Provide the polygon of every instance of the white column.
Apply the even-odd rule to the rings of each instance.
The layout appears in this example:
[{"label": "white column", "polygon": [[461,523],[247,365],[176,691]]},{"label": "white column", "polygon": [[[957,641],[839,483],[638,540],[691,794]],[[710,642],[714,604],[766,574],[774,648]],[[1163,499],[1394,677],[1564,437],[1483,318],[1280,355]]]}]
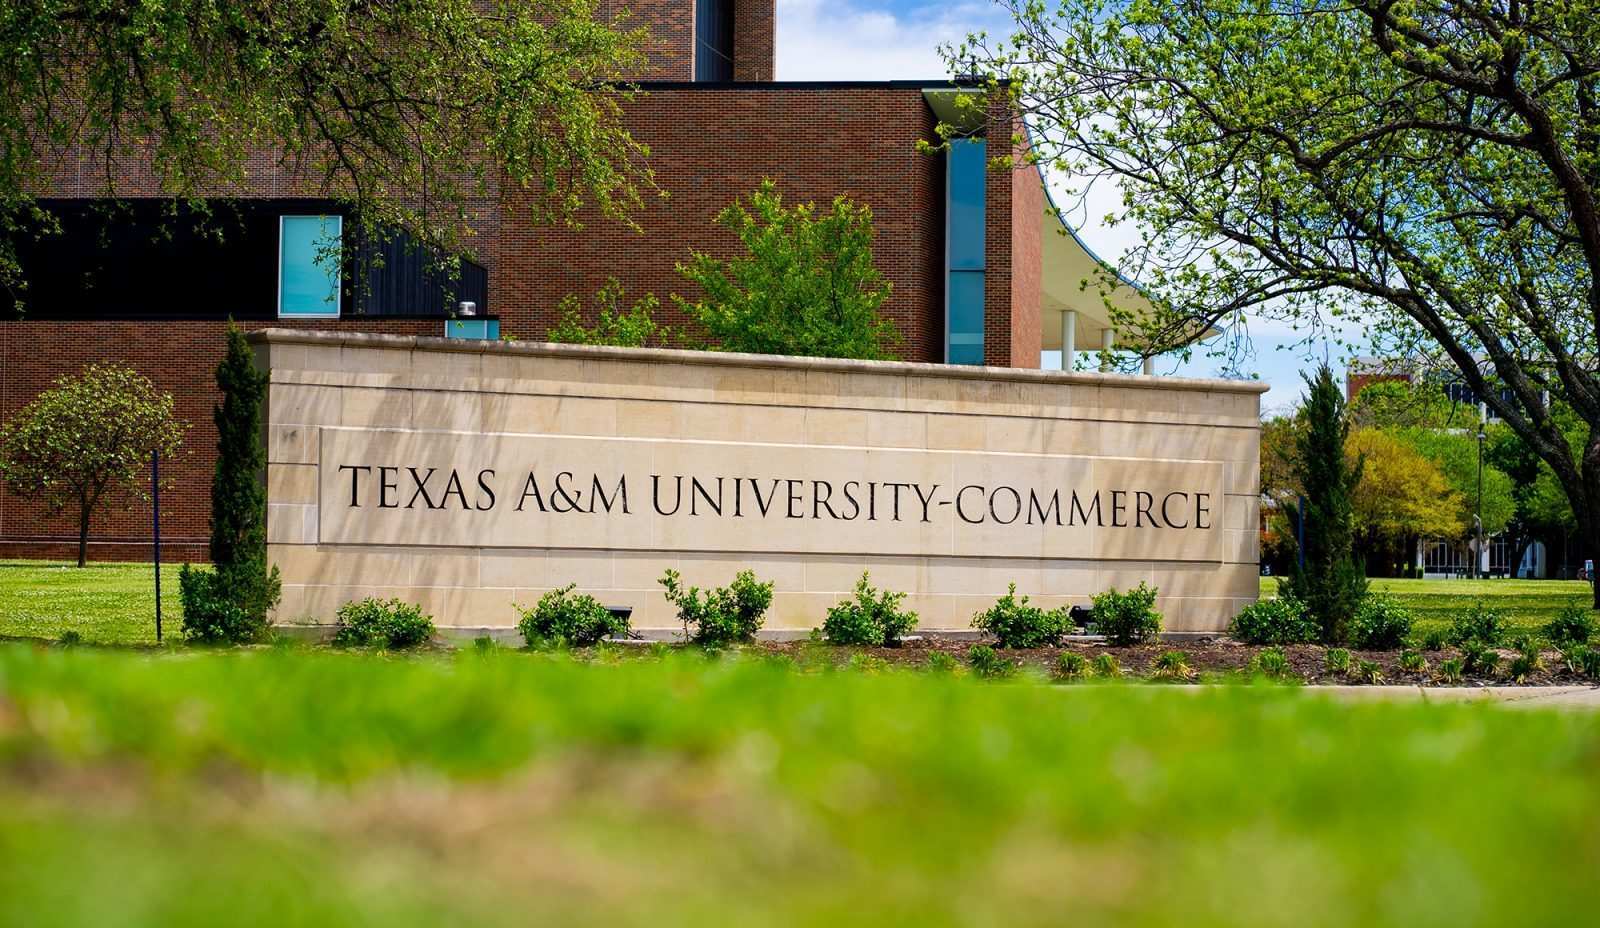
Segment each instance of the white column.
[{"label": "white column", "polygon": [[1101,371],[1110,371],[1112,364],[1112,354],[1115,342],[1115,330],[1108,327],[1102,330],[1102,343],[1100,355]]},{"label": "white column", "polygon": [[1154,356],[1148,356],[1143,359],[1143,374],[1150,376],[1155,376],[1155,361]]},{"label": "white column", "polygon": [[1077,315],[1075,310],[1067,309],[1061,311],[1062,338],[1061,359],[1061,370],[1070,372],[1074,369],[1076,349],[1076,321]]}]

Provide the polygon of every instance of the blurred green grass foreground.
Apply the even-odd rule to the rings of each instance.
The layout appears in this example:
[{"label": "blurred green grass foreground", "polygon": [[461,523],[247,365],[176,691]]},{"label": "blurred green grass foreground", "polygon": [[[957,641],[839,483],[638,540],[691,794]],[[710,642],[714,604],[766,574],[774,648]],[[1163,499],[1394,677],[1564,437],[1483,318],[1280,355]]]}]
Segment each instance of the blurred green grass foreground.
[{"label": "blurred green grass foreground", "polygon": [[503,650],[402,657],[293,648],[139,653],[0,643],[0,924],[13,925],[997,925],[1587,925],[1600,901],[1600,719],[1596,715],[1413,703],[1336,704],[1295,688],[1004,685],[925,673],[798,672],[766,658],[686,654],[610,664]]}]

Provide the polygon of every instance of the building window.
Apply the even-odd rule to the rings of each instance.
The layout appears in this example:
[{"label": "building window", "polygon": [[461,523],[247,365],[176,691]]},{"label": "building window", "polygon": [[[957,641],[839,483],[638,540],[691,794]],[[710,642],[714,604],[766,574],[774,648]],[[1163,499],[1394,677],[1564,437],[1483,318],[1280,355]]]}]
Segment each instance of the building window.
[{"label": "building window", "polygon": [[947,155],[946,202],[946,362],[953,364],[982,365],[984,360],[985,227],[986,145],[983,139],[953,139]]},{"label": "building window", "polygon": [[732,81],[733,74],[733,0],[695,0],[695,17],[694,80],[701,82]]},{"label": "building window", "polygon": [[278,313],[279,317],[339,317],[341,308],[342,216],[279,216]]}]

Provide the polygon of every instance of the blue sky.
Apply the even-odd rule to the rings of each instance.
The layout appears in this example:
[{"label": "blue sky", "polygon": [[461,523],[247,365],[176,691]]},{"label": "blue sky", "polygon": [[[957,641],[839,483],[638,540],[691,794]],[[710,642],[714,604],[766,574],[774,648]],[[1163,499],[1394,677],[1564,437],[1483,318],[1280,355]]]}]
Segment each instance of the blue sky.
[{"label": "blue sky", "polygon": [[[1001,9],[987,0],[958,0],[952,3],[928,3],[915,0],[777,0],[777,78],[784,81],[861,79],[868,80],[943,78],[947,73],[937,48],[979,30],[1002,34],[1010,22]],[[1341,377],[1344,369],[1339,349],[1319,343],[1290,349],[1301,338],[1283,327],[1255,319],[1250,326],[1255,355],[1246,369],[1274,387],[1263,399],[1264,411],[1288,408],[1296,402],[1303,386],[1299,374],[1323,360],[1325,353]],[[1135,239],[1134,229],[1106,227],[1092,217],[1084,217],[1080,235],[1099,255],[1115,261]],[[1186,364],[1165,360],[1157,366],[1161,373],[1211,377],[1217,373],[1216,362],[1199,357]],[[1117,202],[1112,190],[1091,194],[1091,214],[1103,217]]]}]

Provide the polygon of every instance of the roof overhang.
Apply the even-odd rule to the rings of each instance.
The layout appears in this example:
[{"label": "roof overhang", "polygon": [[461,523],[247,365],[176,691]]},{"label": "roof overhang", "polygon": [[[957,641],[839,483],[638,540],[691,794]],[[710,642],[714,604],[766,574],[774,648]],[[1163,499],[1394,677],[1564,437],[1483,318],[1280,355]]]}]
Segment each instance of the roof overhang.
[{"label": "roof overhang", "polygon": [[980,132],[986,128],[987,115],[984,106],[961,102],[963,98],[970,100],[983,94],[985,89],[978,87],[942,86],[944,87],[925,87],[922,92],[925,100],[939,122],[951,126],[959,134],[971,134]]}]

